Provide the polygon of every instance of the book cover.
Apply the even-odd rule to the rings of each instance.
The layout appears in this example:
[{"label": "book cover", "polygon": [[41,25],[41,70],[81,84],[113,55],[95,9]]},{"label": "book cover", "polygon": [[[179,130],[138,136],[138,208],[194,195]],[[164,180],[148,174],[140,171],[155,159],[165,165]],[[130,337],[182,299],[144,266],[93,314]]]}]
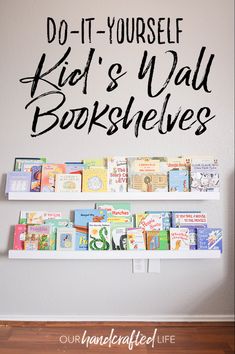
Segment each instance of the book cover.
[{"label": "book cover", "polygon": [[190,249],[189,232],[188,228],[184,228],[180,227],[182,228],[170,228],[170,250],[179,251],[183,251],[188,250]]},{"label": "book cover", "polygon": [[127,230],[127,249],[130,250],[146,250],[146,246],[145,233],[143,229],[139,228],[130,228],[128,229]]},{"label": "book cover", "polygon": [[163,230],[154,230],[150,231],[146,231],[147,250],[169,250],[170,246],[169,235],[169,231]]},{"label": "book cover", "polygon": [[38,167],[42,167],[43,162],[42,161],[36,162],[37,161],[33,162],[24,162],[21,167],[21,171],[23,172],[27,172],[32,173],[32,167],[34,166]]},{"label": "book cover", "polygon": [[65,169],[66,167],[65,173],[68,174],[82,174],[82,170],[84,169],[84,164],[80,162],[65,162]]},{"label": "book cover", "polygon": [[104,250],[102,251],[110,250],[111,248],[110,226],[110,223],[98,222],[90,222],[89,225],[89,250]]},{"label": "book cover", "polygon": [[72,174],[57,174],[55,177],[55,192],[72,192],[76,193],[81,192],[81,174],[74,174],[70,173]]},{"label": "book cover", "polygon": [[50,225],[46,225],[44,224],[42,225],[28,225],[26,237],[25,241],[38,241],[38,249],[41,250],[49,250],[50,248],[50,235],[51,229]]},{"label": "book cover", "polygon": [[198,249],[203,250],[219,250],[222,254],[222,229],[220,228],[197,228],[197,241]]},{"label": "book cover", "polygon": [[83,232],[87,232],[88,230],[88,224],[91,222],[107,222],[107,211],[105,210],[91,209],[75,209],[74,212],[74,224],[76,228],[77,231]]},{"label": "book cover", "polygon": [[121,193],[123,192],[127,192],[128,173],[127,170],[127,158],[123,157],[111,157],[109,158],[108,159],[108,192],[117,192]]},{"label": "book cover", "polygon": [[42,165],[34,166],[36,165],[33,165],[31,171],[31,181],[30,192],[40,192],[41,190],[41,183],[42,169]]},{"label": "book cover", "polygon": [[185,170],[172,170],[170,171],[169,172],[169,181],[168,179],[169,187],[169,192],[189,192],[189,171]]},{"label": "book cover", "polygon": [[191,168],[191,192],[219,192],[220,188],[220,181],[218,169],[218,165],[217,164],[209,163],[192,163]]},{"label": "book cover", "polygon": [[145,211],[145,214],[161,214],[162,218],[162,230],[169,230],[172,225],[172,212],[170,211]]},{"label": "book cover", "polygon": [[13,249],[16,250],[23,250],[24,248],[24,242],[26,237],[27,227],[26,225],[18,224],[14,226],[14,234]]},{"label": "book cover", "polygon": [[42,169],[41,188],[41,192],[55,192],[55,175],[65,173],[65,164],[62,164],[46,163],[42,165]]},{"label": "book cover", "polygon": [[132,222],[131,206],[130,202],[100,202],[96,203],[96,208],[99,210],[106,210],[107,214],[107,221],[111,223],[114,222]]},{"label": "book cover", "polygon": [[49,225],[51,226],[50,237],[50,250],[56,250],[56,244],[57,232],[57,228],[66,227],[72,227],[72,223],[68,220],[70,219],[47,219],[46,221],[45,219],[45,224]]},{"label": "book cover", "polygon": [[190,226],[201,227],[206,227],[207,225],[207,215],[206,213],[190,212],[172,212],[172,227],[186,227]]},{"label": "book cover", "polygon": [[157,191],[159,181],[158,179],[158,175],[160,172],[160,160],[156,157],[137,157],[135,158],[128,158],[128,192],[152,192]]},{"label": "book cover", "polygon": [[16,157],[14,163],[14,171],[22,171],[22,165],[25,163],[36,163],[41,162],[39,163],[44,163],[46,162],[46,158],[43,157],[39,158],[22,157]]},{"label": "book cover", "polygon": [[190,168],[190,158],[182,156],[177,156],[179,157],[167,157],[167,167],[168,171],[175,170],[189,170]]},{"label": "book cover", "polygon": [[61,219],[62,217],[62,213],[60,212],[47,212],[46,220],[47,219]]},{"label": "book cover", "polygon": [[102,158],[100,159],[86,159],[83,161],[84,167],[84,169],[102,168],[105,169],[107,168],[107,158]]},{"label": "book cover", "polygon": [[13,171],[15,172],[11,172],[7,173],[6,184],[5,193],[14,192],[30,192],[31,178],[31,173],[27,172],[19,172]]},{"label": "book cover", "polygon": [[24,243],[24,250],[31,251],[37,251],[38,249],[38,240],[26,240]]},{"label": "book cover", "polygon": [[120,222],[122,223],[117,222],[117,223],[114,222],[110,224],[111,233],[111,237],[112,249],[115,250],[126,250],[127,248],[127,229],[132,227],[133,226],[131,222],[124,222],[126,223]]},{"label": "book cover", "polygon": [[26,223],[30,225],[39,224],[43,224],[44,222],[47,218],[47,212],[45,211],[31,211],[27,213],[26,214]]},{"label": "book cover", "polygon": [[193,226],[192,227],[188,226],[189,234],[190,250],[196,250],[197,248],[197,228]]},{"label": "book cover", "polygon": [[67,227],[58,227],[57,230],[57,239],[56,243],[57,247],[57,251],[71,251],[75,250],[75,240],[76,232],[75,228]]},{"label": "book cover", "polygon": [[[83,232],[76,231],[75,240],[75,250],[80,251],[87,251],[88,249],[88,234]],[[76,230],[76,227],[75,228]]]},{"label": "book cover", "polygon": [[153,214],[136,214],[135,217],[135,226],[138,228],[140,228],[146,231],[157,230],[161,230],[163,229],[163,225],[162,214],[160,213],[155,213]]},{"label": "book cover", "polygon": [[82,191],[85,192],[107,192],[107,170],[103,168],[100,168],[96,167],[98,168],[92,168],[86,169],[83,171],[82,186]]}]

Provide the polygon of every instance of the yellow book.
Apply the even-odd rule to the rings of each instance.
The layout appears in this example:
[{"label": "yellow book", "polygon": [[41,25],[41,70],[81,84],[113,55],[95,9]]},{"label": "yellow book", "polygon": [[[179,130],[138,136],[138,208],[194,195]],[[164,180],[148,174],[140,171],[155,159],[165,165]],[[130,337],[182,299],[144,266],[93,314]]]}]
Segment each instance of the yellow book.
[{"label": "yellow book", "polygon": [[83,176],[82,187],[83,185],[82,191],[85,192],[107,192],[107,170],[103,168],[91,168],[83,171]]}]

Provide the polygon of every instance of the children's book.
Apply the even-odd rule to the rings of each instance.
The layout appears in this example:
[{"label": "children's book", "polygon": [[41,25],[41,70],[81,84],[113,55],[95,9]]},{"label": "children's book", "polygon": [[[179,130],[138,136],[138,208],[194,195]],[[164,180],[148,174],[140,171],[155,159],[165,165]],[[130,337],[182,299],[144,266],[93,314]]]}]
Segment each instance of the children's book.
[{"label": "children's book", "polygon": [[191,168],[191,192],[219,192],[220,186],[220,181],[218,169],[218,165],[214,163],[192,163]]},{"label": "children's book", "polygon": [[100,202],[96,203],[96,208],[99,210],[106,210],[107,212],[107,221],[111,223],[114,222],[132,222],[131,207],[130,202]]},{"label": "children's book", "polygon": [[222,229],[220,228],[197,228],[197,241],[198,249],[203,250],[219,250],[222,254]]},{"label": "children's book", "polygon": [[190,249],[191,250],[196,250],[197,248],[197,228],[195,226],[189,227],[191,226],[186,227],[188,228],[189,232]]},{"label": "children's book", "polygon": [[169,235],[169,231],[163,230],[155,230],[151,231],[147,231],[146,233],[147,247],[148,250],[169,250],[170,246]]},{"label": "children's book", "polygon": [[130,228],[128,229],[127,230],[127,249],[130,250],[146,250],[146,242],[145,233],[143,229],[139,228]]},{"label": "children's book", "polygon": [[55,178],[56,174],[60,174],[65,173],[65,164],[58,164],[50,163],[46,163],[42,165],[42,169],[41,188],[41,192],[55,192]]},{"label": "children's book", "polygon": [[71,251],[75,250],[75,242],[76,232],[75,228],[67,227],[58,227],[57,230],[57,251]]},{"label": "children's book", "polygon": [[82,232],[87,232],[88,230],[88,226],[89,222],[107,222],[107,211],[105,210],[91,209],[75,209],[74,214],[74,225],[76,226],[76,230]]},{"label": "children's book", "polygon": [[70,219],[47,219],[46,221],[45,219],[45,224],[49,225],[51,226],[50,239],[50,250],[56,250],[56,242],[57,232],[57,228],[66,227],[72,227],[72,223],[68,220]]},{"label": "children's book", "polygon": [[160,214],[162,217],[162,229],[165,230],[169,230],[172,225],[172,212],[170,211],[146,211],[145,214]]},{"label": "children's book", "polygon": [[127,158],[125,157],[112,157],[108,158],[108,192],[119,192],[117,193],[127,192],[128,173],[127,170]]},{"label": "children's book", "polygon": [[49,250],[50,248],[50,235],[51,229],[50,225],[28,225],[28,227],[26,237],[26,241],[38,241],[38,249],[41,250]]},{"label": "children's book", "polygon": [[13,249],[16,250],[23,250],[24,248],[24,242],[26,237],[27,227],[26,225],[18,224],[14,226],[14,236]]},{"label": "children's book", "polygon": [[41,190],[41,183],[42,169],[42,165],[34,166],[36,165],[33,165],[31,171],[31,181],[30,192],[40,192]]},{"label": "children's book", "polygon": [[86,159],[83,161],[84,167],[85,169],[89,169],[89,168],[93,169],[94,168],[102,168],[106,169],[107,167],[107,158],[103,158],[101,159]]},{"label": "children's book", "polygon": [[158,179],[158,175],[160,172],[160,160],[156,157],[137,157],[135,158],[128,158],[128,192],[152,192],[157,191],[159,181]]},{"label": "children's book", "polygon": [[131,222],[127,222],[123,223],[124,222],[118,223],[119,222],[116,223],[114,222],[110,224],[111,231],[111,235],[112,249],[115,250],[126,250],[127,248],[127,229],[132,227],[133,226]]},{"label": "children's book", "polygon": [[82,186],[82,191],[85,192],[107,192],[107,170],[103,168],[100,168],[96,167],[98,168],[92,168],[86,169],[83,171]]},{"label": "children's book", "polygon": [[172,212],[172,227],[186,227],[190,226],[201,227],[207,227],[207,215],[206,213],[190,212]]},{"label": "children's book", "polygon": [[46,158],[42,157],[40,158],[20,157],[16,157],[14,163],[14,171],[22,171],[22,167],[24,163],[44,163],[46,162]]},{"label": "children's book", "polygon": [[23,172],[27,172],[32,173],[32,167],[34,166],[38,167],[42,167],[43,162],[41,161],[37,162],[25,162],[22,164],[21,171]]},{"label": "children's book", "polygon": [[47,212],[43,211],[33,211],[26,213],[26,219],[27,217],[26,223],[30,225],[41,224],[45,223],[44,222],[47,218]]},{"label": "children's book", "polygon": [[31,177],[31,173],[27,172],[19,172],[13,171],[15,172],[11,172],[7,173],[7,175],[5,193],[14,192],[30,192]]},{"label": "children's book", "polygon": [[89,250],[104,250],[102,251],[110,250],[111,248],[110,226],[110,223],[101,222],[90,222],[89,225]]},{"label": "children's book", "polygon": [[68,174],[82,174],[82,170],[84,169],[84,164],[80,162],[65,162],[66,169],[65,173]]},{"label": "children's book", "polygon": [[47,219],[61,219],[62,217],[62,213],[60,212],[47,212],[46,220]]},{"label": "children's book", "polygon": [[24,243],[24,250],[31,251],[37,251],[38,249],[38,240],[26,240]]},{"label": "children's book", "polygon": [[177,156],[179,157],[167,157],[167,165],[168,171],[175,170],[189,170],[190,168],[190,159],[186,157],[182,156]]},{"label": "children's book", "polygon": [[81,192],[81,174],[57,174],[55,178],[55,192],[77,192],[75,193]]},{"label": "children's book", "polygon": [[170,228],[170,250],[181,251],[189,250],[190,248],[189,232],[188,228]]},{"label": "children's book", "polygon": [[189,171],[187,170],[172,170],[170,171],[169,172],[169,182],[168,180],[169,186],[169,192],[189,192]]},{"label": "children's book", "polygon": [[[80,251],[87,251],[88,249],[88,234],[83,232],[76,231],[75,240],[75,250]],[[75,228],[76,230],[76,227]]]},{"label": "children's book", "polygon": [[162,214],[160,213],[155,213],[153,214],[136,214],[135,217],[135,226],[138,228],[140,228],[146,231],[157,230],[161,230],[163,229],[163,225]]}]

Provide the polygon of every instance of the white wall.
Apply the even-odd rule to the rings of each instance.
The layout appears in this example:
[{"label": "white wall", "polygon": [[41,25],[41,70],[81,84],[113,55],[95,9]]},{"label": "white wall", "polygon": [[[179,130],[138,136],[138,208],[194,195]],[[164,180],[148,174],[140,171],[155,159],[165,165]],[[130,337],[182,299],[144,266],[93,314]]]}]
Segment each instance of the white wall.
[{"label": "white wall", "polygon": [[[1,83],[0,106],[0,140],[1,148],[0,161],[1,189],[0,212],[0,269],[1,273],[0,304],[0,318],[73,318],[93,318],[154,319],[201,318],[228,319],[233,313],[233,245],[234,240],[233,221],[233,135],[234,131],[233,94],[233,1],[206,0],[190,1],[183,0],[169,1],[112,0],[92,1],[0,0]],[[15,156],[45,156],[52,162],[80,159],[84,157],[100,157],[108,155],[178,155],[176,154],[213,155],[219,158],[221,170],[221,201],[197,202],[132,202],[133,212],[149,209],[189,210],[200,209],[208,213],[209,225],[224,228],[224,251],[221,260],[162,261],[160,274],[132,275],[130,261],[24,261],[8,260],[7,253],[12,244],[12,231],[21,209],[60,210],[67,216],[75,208],[93,206],[93,202],[6,202],[4,195],[4,174],[12,169]],[[171,133],[161,135],[156,128],[149,131],[141,131],[138,139],[134,135],[133,126],[126,130],[120,129],[115,135],[107,136],[102,128],[95,127],[88,136],[86,128],[76,131],[72,126],[66,130],[56,128],[41,136],[34,138],[30,136],[34,110],[33,104],[27,111],[23,108],[30,100],[30,84],[21,84],[18,79],[29,76],[33,76],[42,53],[46,53],[46,67],[53,65],[65,52],[68,46],[72,47],[68,69],[84,67],[90,46],[95,48],[95,57],[88,79],[88,95],[82,94],[82,84],[63,88],[67,100],[60,112],[60,116],[68,109],[86,106],[92,108],[95,100],[99,100],[101,107],[106,105],[125,107],[131,95],[135,96],[133,113],[140,109],[146,111],[154,107],[160,115],[165,95],[170,92],[172,96],[167,111],[175,114],[180,106],[184,110],[191,107],[196,113],[202,106],[208,106],[216,117],[207,124],[207,131],[198,137],[194,134],[198,124],[193,125],[191,129],[183,131],[176,126]],[[107,16],[123,17],[166,18],[171,17],[172,23],[176,17],[182,17],[182,31],[179,44],[109,44],[107,35],[95,35],[92,43],[81,44],[78,35],[71,35],[64,47],[55,42],[48,44],[46,38],[46,17],[52,17],[58,20],[66,19],[70,30],[76,30],[82,18],[96,17],[96,30],[103,30]],[[165,80],[170,67],[170,55],[166,50],[175,50],[178,54],[177,70],[186,65],[195,69],[198,54],[202,46],[206,46],[205,63],[211,54],[215,54],[208,80],[208,85],[212,92],[196,91],[184,84],[177,86],[171,81],[165,91],[158,98],[149,98],[146,93],[146,80],[137,80],[138,70],[144,50],[148,50],[149,55],[156,55],[156,68],[153,87],[160,87]],[[107,72],[110,64],[120,62],[127,74],[119,80],[119,87],[108,94],[105,89],[109,83]],[[49,84],[40,82],[34,97],[50,89]],[[56,102],[51,98],[45,101],[43,109],[52,107]],[[58,71],[50,76],[50,80],[58,80]],[[103,57],[103,63],[98,65],[98,56]],[[46,117],[43,124],[49,124]]]}]

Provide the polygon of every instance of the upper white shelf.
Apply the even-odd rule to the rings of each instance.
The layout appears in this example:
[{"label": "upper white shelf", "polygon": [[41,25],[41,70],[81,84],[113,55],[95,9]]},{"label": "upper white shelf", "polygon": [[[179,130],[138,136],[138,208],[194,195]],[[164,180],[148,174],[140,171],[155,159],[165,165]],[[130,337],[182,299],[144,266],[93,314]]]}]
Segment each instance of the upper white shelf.
[{"label": "upper white shelf", "polygon": [[27,192],[11,192],[7,195],[9,200],[59,200],[63,201],[68,200],[83,201],[88,200],[92,201],[97,200],[103,201],[118,200],[126,200],[130,201],[137,200],[219,200],[220,196],[220,192],[163,192],[142,192],[144,193],[138,192],[114,193],[98,193],[85,192],[77,193],[61,193]]},{"label": "upper white shelf", "polygon": [[118,259],[159,259],[157,260],[166,259],[217,259],[221,257],[220,251],[214,250],[206,250],[184,251],[166,251],[168,250],[160,251],[31,251],[13,250],[9,250],[8,258],[13,259],[47,259],[51,260],[60,259],[70,260],[75,259],[105,260]]}]

